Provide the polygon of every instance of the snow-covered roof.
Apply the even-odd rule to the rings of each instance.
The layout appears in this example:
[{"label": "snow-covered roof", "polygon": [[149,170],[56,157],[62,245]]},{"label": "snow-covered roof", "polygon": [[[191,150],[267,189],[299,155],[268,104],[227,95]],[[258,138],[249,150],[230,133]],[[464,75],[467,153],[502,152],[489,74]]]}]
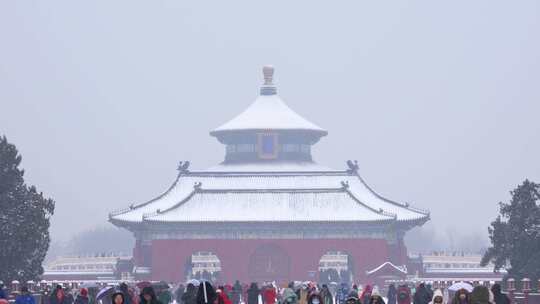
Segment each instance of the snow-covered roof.
[{"label": "snow-covered roof", "polygon": [[327,135],[327,131],[309,121],[298,114],[286,105],[278,95],[261,95],[245,110],[233,119],[213,130],[210,134],[215,136],[222,132],[233,131],[260,130],[292,130],[311,131],[319,134],[319,136]]},{"label": "snow-covered roof", "polygon": [[392,215],[375,212],[357,202],[345,189],[336,189],[319,189],[315,190],[291,189],[276,189],[272,190],[264,189],[236,190],[211,190],[201,189],[186,199],[167,210],[144,216],[145,221],[174,222],[240,222],[254,220],[258,222],[307,222],[314,221],[323,222],[346,221],[387,221],[395,219]]},{"label": "snow-covered roof", "polygon": [[[226,166],[211,170],[182,172],[174,183],[165,193],[146,203],[134,205],[127,209],[112,213],[109,218],[114,222],[138,223],[155,221],[174,222],[206,222],[210,221],[223,222],[294,221],[353,221],[357,222],[372,221],[392,221],[423,222],[429,218],[429,213],[404,204],[394,202],[382,197],[369,188],[355,171],[309,170],[310,166],[298,165],[306,170],[291,170],[294,166],[281,166],[283,170],[241,171],[237,170],[225,171]],[[314,165],[311,169],[320,169]],[[258,169],[255,165],[250,169]]]},{"label": "snow-covered roof", "polygon": [[371,270],[367,271],[366,272],[367,275],[370,275],[375,273],[386,267],[390,267],[390,268],[395,270],[404,274],[407,274],[407,269],[405,265],[401,266],[397,266],[392,263],[388,261]]},{"label": "snow-covered roof", "polygon": [[275,87],[272,82],[274,68],[266,65],[263,69],[265,83],[261,88],[261,94],[250,106],[237,116],[231,120],[210,132],[211,135],[216,136],[224,132],[254,130],[284,130],[307,131],[315,133],[319,136],[325,136],[328,132],[304,118],[288,107],[278,95]]}]

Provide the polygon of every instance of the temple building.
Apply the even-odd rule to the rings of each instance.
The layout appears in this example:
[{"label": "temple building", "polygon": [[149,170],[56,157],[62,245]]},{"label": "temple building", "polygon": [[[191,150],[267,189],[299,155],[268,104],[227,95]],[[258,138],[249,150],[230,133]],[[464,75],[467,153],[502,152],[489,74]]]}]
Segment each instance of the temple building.
[{"label": "temple building", "polygon": [[371,271],[388,262],[401,267],[407,263],[407,252],[403,240],[406,231],[429,220],[429,212],[385,198],[369,187],[359,174],[356,161],[347,161],[341,170],[331,169],[315,162],[312,157],[312,147],[329,132],[292,111],[277,94],[277,89],[273,82],[274,68],[267,66],[263,67],[264,81],[259,96],[244,112],[209,133],[225,146],[224,162],[206,170],[192,170],[187,162],[180,162],[177,178],[164,193],[151,200],[110,214],[108,219],[115,225],[127,229],[135,235],[136,244],[133,252],[136,278],[176,282],[185,280],[196,266],[192,264],[193,257],[203,252],[215,255],[219,261],[220,281],[229,282],[237,279],[243,282],[263,281],[318,280],[322,257],[337,252],[347,255],[348,270],[357,281],[374,275]]}]

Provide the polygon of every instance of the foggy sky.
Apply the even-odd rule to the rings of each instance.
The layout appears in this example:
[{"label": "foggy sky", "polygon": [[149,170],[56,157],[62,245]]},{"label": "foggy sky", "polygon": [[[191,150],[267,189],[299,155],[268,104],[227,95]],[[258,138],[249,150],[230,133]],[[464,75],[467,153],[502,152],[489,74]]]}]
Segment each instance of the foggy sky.
[{"label": "foggy sky", "polygon": [[174,181],[178,160],[190,160],[194,169],[204,169],[222,161],[225,148],[207,133],[243,110],[256,98],[262,80],[261,65],[274,64],[278,94],[297,112],[330,132],[312,149],[315,161],[342,170],[347,159],[358,159],[362,177],[381,195],[431,210],[432,221],[425,227],[440,234],[487,234],[487,225],[497,215],[499,201],[509,199],[509,191],[528,178],[540,183],[540,1],[342,1],[65,1],[0,1],[0,133],[17,146],[22,156],[27,181],[57,201],[51,229],[53,240],[64,240],[81,231],[106,224],[108,212],[158,196]]}]

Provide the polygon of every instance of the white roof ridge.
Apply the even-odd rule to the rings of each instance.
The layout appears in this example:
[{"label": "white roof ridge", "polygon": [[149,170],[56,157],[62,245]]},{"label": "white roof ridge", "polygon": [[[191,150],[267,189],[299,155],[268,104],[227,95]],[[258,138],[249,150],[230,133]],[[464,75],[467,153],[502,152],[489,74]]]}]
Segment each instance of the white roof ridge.
[{"label": "white roof ridge", "polygon": [[145,202],[137,204],[132,204],[127,208],[125,208],[113,211],[109,213],[109,219],[112,219],[117,216],[123,214],[127,213],[133,210],[150,204],[160,199],[166,195],[174,189],[177,185],[179,181],[181,176],[186,175],[190,172],[188,171],[184,171],[186,172],[179,172],[179,173],[172,184],[169,188],[160,194],[160,195]]},{"label": "white roof ridge", "polygon": [[407,273],[406,266],[406,265],[401,266],[397,266],[392,263],[393,262],[387,261],[386,262],[371,270],[365,272],[369,275],[378,271],[387,265],[405,274]]},{"label": "white roof ridge", "polygon": [[348,183],[343,182],[344,184],[344,189],[348,194],[351,198],[352,198],[358,203],[371,211],[382,215],[391,218],[395,220],[397,217],[397,215],[389,212],[387,212],[382,209],[377,210],[374,208],[365,203],[355,196],[349,189]]},{"label": "white roof ridge", "polygon": [[430,215],[429,211],[414,207],[411,204],[407,203],[400,203],[389,199],[381,195],[371,188],[359,174],[357,171],[353,173],[370,192],[380,199],[386,202],[409,210],[418,213],[429,216]]}]

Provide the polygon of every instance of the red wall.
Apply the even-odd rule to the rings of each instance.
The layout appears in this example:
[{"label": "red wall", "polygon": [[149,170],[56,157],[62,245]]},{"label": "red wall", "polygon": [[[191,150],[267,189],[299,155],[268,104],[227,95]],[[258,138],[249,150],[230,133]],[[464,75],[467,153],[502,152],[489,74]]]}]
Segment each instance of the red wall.
[{"label": "red wall", "polygon": [[198,240],[188,239],[190,240],[156,240],[152,241],[151,263],[153,280],[164,280],[174,282],[184,281],[184,267],[189,255],[199,251],[209,251],[217,255],[221,261],[222,273],[222,280],[226,282],[232,282],[237,279],[243,282],[250,282],[248,267],[251,256],[259,246],[267,244],[276,245],[288,253],[290,260],[290,272],[287,280],[309,280],[308,271],[317,270],[321,256],[329,251],[345,251],[353,258],[355,280],[360,281],[365,279],[365,272],[376,267],[390,259],[390,250],[386,241],[378,239],[312,239],[299,239],[236,240],[202,239]]}]

